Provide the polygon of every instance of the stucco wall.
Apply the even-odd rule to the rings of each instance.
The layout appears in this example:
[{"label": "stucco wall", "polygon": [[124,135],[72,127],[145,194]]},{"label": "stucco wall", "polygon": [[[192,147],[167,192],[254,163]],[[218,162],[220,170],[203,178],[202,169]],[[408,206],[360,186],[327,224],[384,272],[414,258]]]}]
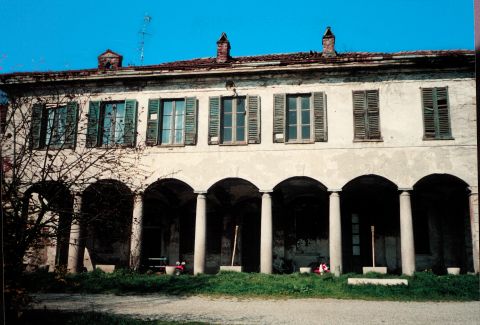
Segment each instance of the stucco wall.
[{"label": "stucco wall", "polygon": [[[339,189],[355,177],[366,174],[377,174],[390,180],[401,188],[410,188],[424,176],[434,173],[447,173],[457,176],[471,186],[477,186],[475,99],[475,82],[473,78],[450,73],[442,75],[415,75],[410,79],[404,74],[396,76],[391,75],[359,77],[325,77],[313,75],[306,79],[295,76],[285,77],[275,80],[258,78],[250,79],[243,77],[237,83],[237,95],[259,95],[261,99],[261,143],[236,146],[207,145],[208,121],[208,100],[210,96],[232,96],[232,91],[225,90],[225,79],[179,81],[176,88],[169,82],[150,84],[135,91],[114,85],[91,99],[108,100],[134,99],[138,100],[139,116],[137,144],[145,141],[148,99],[153,98],[180,98],[194,95],[198,101],[198,140],[196,146],[174,147],[147,147],[142,154],[141,163],[152,175],[146,179],[138,179],[137,184],[145,188],[159,178],[172,177],[184,181],[197,191],[205,191],[222,178],[233,177],[243,178],[251,182],[261,190],[270,190],[281,181],[293,176],[308,176],[319,181],[328,188]],[[273,143],[273,93],[307,93],[321,90],[327,95],[327,109],[328,141],[309,144],[295,144]],[[420,87],[448,87],[452,134],[455,140],[423,140],[423,128],[421,94]],[[379,89],[382,142],[353,142],[352,90]],[[89,106],[85,106],[82,113],[87,113]]]}]

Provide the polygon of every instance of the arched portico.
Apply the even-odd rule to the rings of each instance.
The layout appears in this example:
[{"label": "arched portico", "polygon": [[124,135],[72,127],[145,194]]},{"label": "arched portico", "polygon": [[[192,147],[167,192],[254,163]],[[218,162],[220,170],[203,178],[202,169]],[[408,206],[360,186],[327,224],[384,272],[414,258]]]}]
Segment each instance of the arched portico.
[{"label": "arched portico", "polygon": [[29,221],[41,227],[42,236],[34,236],[38,240],[32,243],[26,253],[24,260],[28,270],[40,266],[47,267],[52,272],[57,266],[67,266],[68,257],[70,225],[72,218],[72,197],[70,192],[61,182],[53,181],[47,181],[32,185],[24,194],[24,207],[27,211]]},{"label": "arched portico", "polygon": [[362,272],[362,267],[373,266],[372,252],[372,226],[374,231],[375,266],[387,267],[390,272],[400,272],[401,265],[400,240],[400,218],[398,188],[394,183],[383,177],[376,175],[364,175],[351,180],[342,188],[341,197],[342,226],[343,267],[345,272]]},{"label": "arched portico", "polygon": [[[232,265],[232,255],[234,265],[241,265],[245,272],[258,272],[260,263],[260,194],[257,187],[248,181],[240,178],[227,178],[217,182],[208,189],[207,196],[207,247],[206,272],[218,272],[220,265]],[[237,243],[234,257],[233,255],[235,238],[235,232],[237,232]]]},{"label": "arched portico", "polygon": [[[81,233],[79,245],[87,248],[93,267],[100,264],[105,265],[114,265],[115,268],[122,267],[128,267],[129,263],[130,249],[130,240],[132,219],[133,201],[133,195],[129,188],[121,182],[116,180],[100,180],[86,188],[82,195],[81,222]],[[81,261],[84,256],[80,256]]]},{"label": "arched portico", "polygon": [[329,201],[327,189],[323,184],[311,178],[298,176],[286,179],[274,187],[272,196],[273,200],[273,271],[279,273],[288,273],[298,271],[299,267],[307,267],[319,262],[328,263],[329,252],[328,239],[328,221]]},{"label": "arched portico", "polygon": [[195,195],[192,188],[188,184],[176,179],[162,179],[150,185],[145,191],[143,197],[143,226],[141,249],[141,262],[143,270],[149,268],[154,269],[155,263],[152,259],[164,257],[168,258],[168,264],[172,265],[177,261],[183,260],[187,261],[187,270],[190,270],[193,266],[194,241],[195,227],[195,208],[196,204]]},{"label": "arched portico", "polygon": [[470,223],[469,196],[468,184],[459,178],[449,174],[432,174],[422,178],[414,185],[412,199],[415,242],[416,262],[418,270],[430,269],[439,274],[445,274],[448,267],[460,267],[462,272],[468,272],[473,271],[472,236]]}]

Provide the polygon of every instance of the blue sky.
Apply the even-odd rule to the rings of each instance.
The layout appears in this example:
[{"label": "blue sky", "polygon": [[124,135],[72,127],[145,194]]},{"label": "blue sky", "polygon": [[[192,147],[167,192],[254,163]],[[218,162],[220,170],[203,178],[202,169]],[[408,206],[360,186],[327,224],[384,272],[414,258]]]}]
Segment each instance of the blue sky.
[{"label": "blue sky", "polygon": [[268,1],[205,1],[119,0],[115,1],[89,0],[76,1],[60,0],[0,0],[0,73],[96,68],[96,56],[108,48],[124,55],[124,64],[140,65],[139,41],[144,15],[148,14],[152,19],[147,30],[144,64],[150,64],[203,57],[212,57],[216,55],[216,41],[224,30],[227,34],[232,46],[231,54],[235,56],[298,52],[312,50],[321,52],[321,39],[326,26],[331,26],[336,38],[336,47],[339,52],[353,51],[390,52],[415,50],[462,49],[474,49],[473,0],[366,0]]}]

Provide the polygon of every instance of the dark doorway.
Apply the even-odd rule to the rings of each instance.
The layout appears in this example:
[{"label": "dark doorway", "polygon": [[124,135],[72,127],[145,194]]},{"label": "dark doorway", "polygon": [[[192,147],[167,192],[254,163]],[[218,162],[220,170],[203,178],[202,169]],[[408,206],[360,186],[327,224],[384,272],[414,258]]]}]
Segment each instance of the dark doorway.
[{"label": "dark doorway", "polygon": [[364,175],[352,180],[343,187],[341,194],[343,263],[344,272],[362,273],[362,267],[373,266],[372,251],[372,228],[373,226],[375,256],[375,266],[387,267],[389,273],[399,273],[401,266],[399,208],[399,198],[397,186],[385,178],[374,175]]}]

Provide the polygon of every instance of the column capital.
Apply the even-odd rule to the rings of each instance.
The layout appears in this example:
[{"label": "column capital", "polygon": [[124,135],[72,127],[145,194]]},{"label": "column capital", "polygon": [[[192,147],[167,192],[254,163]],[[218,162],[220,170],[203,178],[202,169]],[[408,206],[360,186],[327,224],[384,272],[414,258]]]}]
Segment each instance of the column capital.
[{"label": "column capital", "polygon": [[273,189],[268,189],[264,190],[260,189],[259,192],[263,194],[269,194],[273,193]]},{"label": "column capital", "polygon": [[330,194],[342,192],[342,191],[341,187],[340,189],[336,188],[328,188],[327,190]]},{"label": "column capital", "polygon": [[478,186],[470,186],[467,188],[470,193],[468,194],[471,195],[478,195]]},{"label": "column capital", "polygon": [[194,191],[194,194],[203,195],[205,195],[209,192],[205,190],[197,190],[199,191]]},{"label": "column capital", "polygon": [[409,187],[401,188],[399,186],[398,191],[405,192],[409,192],[413,191],[413,188]]},{"label": "column capital", "polygon": [[134,192],[133,190],[133,195],[138,196],[143,196],[144,192],[144,190],[135,190]]}]

